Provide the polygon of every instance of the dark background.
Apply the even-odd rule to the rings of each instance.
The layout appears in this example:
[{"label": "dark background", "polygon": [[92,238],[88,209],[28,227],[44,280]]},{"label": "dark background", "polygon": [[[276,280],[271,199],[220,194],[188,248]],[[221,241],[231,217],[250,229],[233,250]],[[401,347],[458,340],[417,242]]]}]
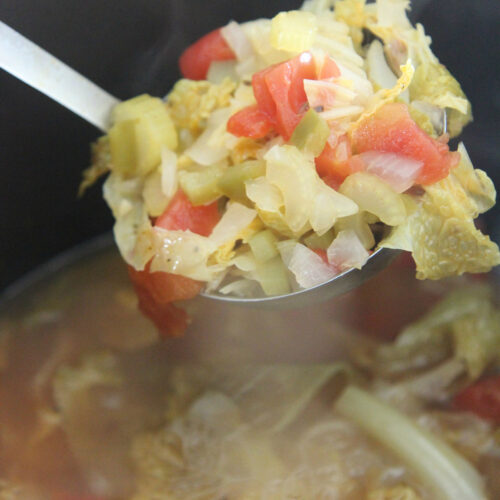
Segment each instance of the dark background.
[{"label": "dark background", "polygon": [[[49,99],[0,70],[0,289],[54,255],[111,228],[112,219],[101,197],[100,186],[95,186],[81,199],[76,198],[81,172],[89,163],[89,144],[100,135],[96,129]],[[233,19],[243,21],[259,17],[271,17],[280,10],[299,7],[300,1],[264,1],[242,2],[218,0],[40,0],[1,0],[0,19],[79,71],[115,96],[124,99],[143,92],[163,96],[179,76],[176,61],[182,49],[203,34]],[[486,170],[499,187],[500,181],[498,170],[500,129],[500,55],[497,32],[500,25],[500,2],[496,0],[413,0],[412,19],[423,23],[433,40],[434,52],[459,80],[472,103],[475,122],[466,129],[463,138],[476,167]],[[494,209],[484,218],[494,239],[500,242],[500,210]]]}]

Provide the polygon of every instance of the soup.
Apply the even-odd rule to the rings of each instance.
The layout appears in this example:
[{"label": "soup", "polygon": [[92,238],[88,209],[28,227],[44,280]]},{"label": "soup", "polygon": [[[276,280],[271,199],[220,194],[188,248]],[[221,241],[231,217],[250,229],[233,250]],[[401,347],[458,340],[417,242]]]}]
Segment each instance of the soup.
[{"label": "soup", "polygon": [[[122,262],[116,252],[106,247],[95,250],[37,280],[4,302],[1,327],[0,448],[0,498],[43,499],[274,499],[278,498],[329,499],[373,499],[496,498],[500,493],[496,472],[499,466],[498,422],[456,409],[456,395],[475,378],[493,376],[499,360],[494,347],[484,360],[465,356],[458,339],[465,343],[467,324],[478,317],[478,302],[484,331],[494,329],[499,316],[491,302],[487,285],[462,278],[438,283],[414,283],[411,268],[401,259],[373,281],[335,302],[293,311],[267,311],[224,306],[199,298],[188,305],[192,321],[184,338],[160,340],[154,326],[140,314]],[[451,289],[454,295],[435,306],[437,299]],[[417,314],[424,319],[408,325]],[[383,297],[375,291],[386,289]]]}]

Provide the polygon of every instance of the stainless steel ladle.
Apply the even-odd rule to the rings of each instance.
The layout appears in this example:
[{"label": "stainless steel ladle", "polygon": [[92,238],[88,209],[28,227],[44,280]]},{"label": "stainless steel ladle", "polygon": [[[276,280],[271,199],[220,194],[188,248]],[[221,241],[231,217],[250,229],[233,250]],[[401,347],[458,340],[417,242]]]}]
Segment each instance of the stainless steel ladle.
[{"label": "stainless steel ladle", "polygon": [[[109,120],[112,108],[120,101],[62,62],[5,24],[0,21],[0,67],[41,92],[75,113],[104,132],[109,128]],[[205,297],[234,304],[272,308],[294,308],[330,299],[345,293],[360,285],[386,267],[400,251],[385,249],[378,249],[370,257],[361,270],[350,269],[325,282],[314,287],[280,296],[265,296],[254,298],[244,298],[213,293],[202,293]]]}]

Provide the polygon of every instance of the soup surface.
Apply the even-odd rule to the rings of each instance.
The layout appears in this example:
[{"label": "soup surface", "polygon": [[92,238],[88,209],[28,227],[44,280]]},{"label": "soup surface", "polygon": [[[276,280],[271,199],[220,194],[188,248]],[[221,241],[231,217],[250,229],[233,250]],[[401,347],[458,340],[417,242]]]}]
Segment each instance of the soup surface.
[{"label": "soup surface", "polygon": [[[498,498],[500,494],[497,473],[500,462],[498,422],[456,409],[455,396],[476,379],[492,377],[498,367],[498,313],[491,303],[491,292],[486,284],[460,278],[438,283],[415,283],[413,270],[403,259],[358,290],[330,303],[294,311],[267,311],[226,306],[200,298],[188,304],[192,322],[183,338],[160,340],[154,326],[140,314],[124,266],[116,252],[106,247],[89,252],[71,264],[49,268],[51,272],[3,302],[0,330],[0,499],[145,499],[371,499]],[[475,338],[490,340],[474,343],[468,335],[472,323]],[[452,295],[435,305],[451,289]],[[477,354],[487,345],[486,354]]]}]

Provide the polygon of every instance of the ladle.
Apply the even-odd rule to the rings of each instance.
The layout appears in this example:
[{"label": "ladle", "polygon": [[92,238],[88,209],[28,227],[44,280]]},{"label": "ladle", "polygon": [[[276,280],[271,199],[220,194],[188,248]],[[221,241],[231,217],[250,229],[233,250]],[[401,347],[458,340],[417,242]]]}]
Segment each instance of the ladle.
[{"label": "ladle", "polygon": [[[75,113],[104,132],[108,130],[111,110],[120,101],[68,66],[8,26],[0,20],[0,67],[41,92]],[[350,269],[325,282],[314,287],[279,296],[265,296],[253,298],[244,298],[213,293],[203,293],[205,297],[239,305],[255,306],[269,308],[293,308],[327,300],[347,292],[360,285],[386,267],[399,251],[382,248],[373,253],[361,270]]]}]

